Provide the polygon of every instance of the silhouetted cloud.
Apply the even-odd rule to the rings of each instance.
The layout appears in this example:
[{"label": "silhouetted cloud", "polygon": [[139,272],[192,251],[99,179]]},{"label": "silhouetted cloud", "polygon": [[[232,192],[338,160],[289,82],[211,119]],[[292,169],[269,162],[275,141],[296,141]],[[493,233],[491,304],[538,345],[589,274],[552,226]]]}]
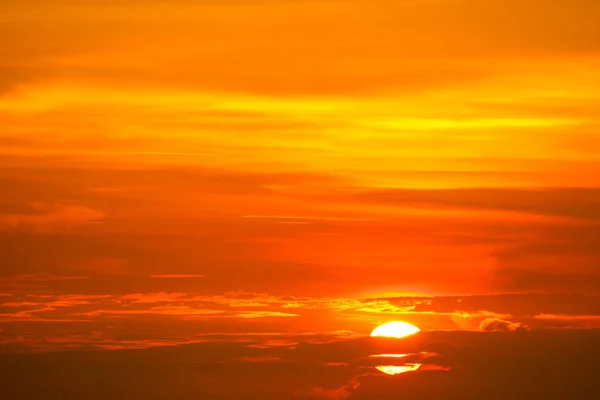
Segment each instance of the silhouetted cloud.
[{"label": "silhouetted cloud", "polygon": [[[0,365],[5,373],[0,376],[3,389],[11,399],[21,394],[30,398],[43,398],[47,390],[58,386],[71,396],[85,396],[91,400],[109,397],[121,399],[126,391],[127,396],[146,397],[166,394],[177,399],[205,398],[236,399],[249,393],[263,399],[326,398],[333,399],[381,399],[401,397],[429,400],[448,398],[479,399],[491,390],[504,398],[529,399],[533,394],[553,399],[570,398],[586,399],[600,388],[594,373],[596,360],[600,354],[598,330],[550,330],[514,332],[424,332],[409,340],[378,340],[374,338],[358,338],[318,344],[309,344],[310,337],[299,335],[280,336],[297,345],[259,346],[264,342],[275,338],[248,335],[236,336],[232,342],[224,337],[208,340],[198,337],[196,343],[164,340],[153,343],[131,343],[131,350],[123,350],[129,343],[119,343],[98,335],[96,339],[99,347],[113,351],[47,353],[43,354],[4,354],[0,359]],[[392,376],[375,369],[377,358],[368,358],[372,354],[397,353],[402,350],[411,354],[409,359],[397,358],[395,363],[418,362],[423,366],[414,371]],[[128,380],[116,379],[127,371]],[[98,383],[103,385],[94,390],[88,389]],[[70,339],[76,344],[79,339],[75,336]],[[62,368],[47,369],[52,364]],[[236,378],[236,385],[231,385],[232,377]],[[23,386],[25,378],[31,384]]]}]

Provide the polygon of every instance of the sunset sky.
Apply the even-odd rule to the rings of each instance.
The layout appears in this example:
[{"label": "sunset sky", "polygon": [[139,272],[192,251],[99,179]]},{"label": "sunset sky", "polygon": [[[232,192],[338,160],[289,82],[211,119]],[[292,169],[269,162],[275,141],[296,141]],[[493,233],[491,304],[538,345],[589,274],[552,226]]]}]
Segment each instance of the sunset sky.
[{"label": "sunset sky", "polygon": [[[600,356],[600,10],[598,0],[8,0],[0,3],[0,370],[0,396],[4,399],[191,399],[210,400],[257,399],[480,399],[501,381],[516,391],[497,398],[587,400],[585,389],[600,391],[600,384],[588,376]],[[406,321],[422,331],[406,340],[376,340],[368,337],[374,328],[389,321]],[[420,370],[394,376],[377,372],[375,354],[406,354]]]}]

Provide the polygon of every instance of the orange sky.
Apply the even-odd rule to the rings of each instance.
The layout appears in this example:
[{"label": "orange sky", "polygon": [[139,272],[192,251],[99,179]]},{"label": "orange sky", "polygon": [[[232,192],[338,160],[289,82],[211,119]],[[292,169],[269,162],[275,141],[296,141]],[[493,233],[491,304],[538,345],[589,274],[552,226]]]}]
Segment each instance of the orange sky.
[{"label": "orange sky", "polygon": [[396,319],[414,323],[426,331],[600,328],[600,40],[600,1],[417,0],[77,1],[10,0],[0,4],[0,351],[141,348],[203,341],[206,335],[267,334],[267,347],[285,343],[288,334],[325,334],[350,338],[368,334],[375,325]]}]

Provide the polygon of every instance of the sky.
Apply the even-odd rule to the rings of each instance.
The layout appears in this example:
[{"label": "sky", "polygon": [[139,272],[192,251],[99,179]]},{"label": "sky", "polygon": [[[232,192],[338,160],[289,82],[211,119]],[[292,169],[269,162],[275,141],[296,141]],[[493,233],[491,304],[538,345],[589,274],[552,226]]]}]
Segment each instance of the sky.
[{"label": "sky", "polygon": [[[0,3],[0,354],[2,398],[147,399],[366,399],[594,398],[600,387],[590,374],[600,354],[600,125],[600,2],[593,0],[199,0],[10,0]],[[392,340],[368,337],[373,328],[390,321],[407,321],[422,330],[409,338]],[[409,371],[390,376],[375,366],[401,366]]]}]

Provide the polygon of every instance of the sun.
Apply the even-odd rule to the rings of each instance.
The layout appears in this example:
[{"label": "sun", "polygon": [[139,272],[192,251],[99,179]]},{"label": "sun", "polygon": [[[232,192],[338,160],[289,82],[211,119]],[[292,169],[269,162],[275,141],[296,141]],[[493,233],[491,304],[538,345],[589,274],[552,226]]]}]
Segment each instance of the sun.
[{"label": "sun", "polygon": [[420,331],[418,327],[408,323],[398,321],[394,321],[385,324],[378,327],[373,330],[370,336],[373,337],[385,337],[402,338],[407,336],[412,335]]},{"label": "sun", "polygon": [[398,375],[403,373],[416,371],[420,368],[422,364],[418,364],[410,363],[412,364],[407,364],[400,366],[375,366],[378,370],[388,375]]}]

